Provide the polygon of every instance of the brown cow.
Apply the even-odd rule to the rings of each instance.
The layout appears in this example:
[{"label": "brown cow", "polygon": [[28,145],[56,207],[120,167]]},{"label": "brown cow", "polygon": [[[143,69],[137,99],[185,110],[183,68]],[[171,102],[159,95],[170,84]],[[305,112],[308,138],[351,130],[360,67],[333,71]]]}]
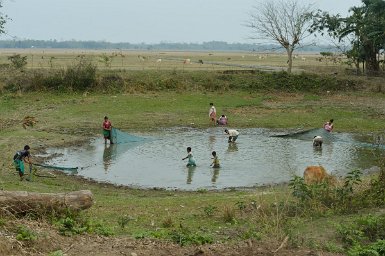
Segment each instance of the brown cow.
[{"label": "brown cow", "polygon": [[303,176],[304,174],[304,180],[306,184],[314,184],[324,182],[326,182],[330,184],[335,184],[336,182],[336,178],[332,175],[328,174],[326,170],[321,166],[308,166],[305,170]]}]

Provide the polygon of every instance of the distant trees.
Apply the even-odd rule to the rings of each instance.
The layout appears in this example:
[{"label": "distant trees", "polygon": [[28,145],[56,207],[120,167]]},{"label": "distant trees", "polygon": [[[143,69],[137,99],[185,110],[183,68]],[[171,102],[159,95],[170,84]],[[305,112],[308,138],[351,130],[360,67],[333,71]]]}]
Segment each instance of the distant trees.
[{"label": "distant trees", "polygon": [[362,0],[363,5],[359,7],[352,7],[350,10],[351,15],[345,18],[338,15],[330,15],[329,13],[319,10],[313,17],[313,23],[311,28],[311,32],[327,33],[332,37],[338,39],[340,43],[343,40],[349,40],[351,44],[351,48],[344,53],[350,58],[355,65],[358,73],[360,70],[360,63],[363,63],[363,70],[368,74],[377,74],[380,68],[380,61],[381,52],[383,55],[385,48],[385,0]]},{"label": "distant trees", "polygon": [[304,39],[311,35],[309,31],[311,24],[311,14],[312,10],[311,5],[301,5],[297,0],[285,0],[267,1],[259,2],[258,6],[253,6],[253,10],[250,14],[250,18],[246,25],[252,29],[255,35],[252,39],[266,39],[277,43],[286,50],[288,58],[288,65],[287,70],[290,74],[292,67],[292,57],[294,50],[300,46]]}]

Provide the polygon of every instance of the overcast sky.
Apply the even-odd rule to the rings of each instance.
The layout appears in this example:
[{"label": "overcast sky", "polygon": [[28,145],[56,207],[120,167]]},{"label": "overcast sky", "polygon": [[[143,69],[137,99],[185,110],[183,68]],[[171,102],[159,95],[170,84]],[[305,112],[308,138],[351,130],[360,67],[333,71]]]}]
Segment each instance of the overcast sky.
[{"label": "overcast sky", "polygon": [[[224,41],[230,43],[253,43],[248,38],[251,34],[251,30],[243,25],[248,19],[253,6],[257,5],[258,0],[102,0],[3,0],[3,7],[0,11],[12,19],[6,23],[7,35],[1,35],[0,39],[11,39],[15,37],[19,39],[52,40],[87,40],[112,42],[147,43],[171,42],[180,43],[199,43],[211,41]],[[361,0],[300,0],[307,4],[314,3],[315,7],[335,14],[339,13],[343,16],[347,16],[350,6],[361,6]]]}]

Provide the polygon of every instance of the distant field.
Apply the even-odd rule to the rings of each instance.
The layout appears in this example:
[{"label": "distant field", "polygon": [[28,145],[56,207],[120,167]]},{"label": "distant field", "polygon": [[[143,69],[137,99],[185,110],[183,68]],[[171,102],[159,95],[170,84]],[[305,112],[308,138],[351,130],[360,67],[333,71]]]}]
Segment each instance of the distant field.
[{"label": "distant field", "polygon": [[[151,51],[105,50],[85,50],[63,49],[0,49],[0,64],[5,64],[9,63],[7,58],[15,54],[19,54],[22,56],[27,56],[28,63],[27,68],[42,68],[59,69],[75,63],[82,57],[90,61],[102,69],[141,70],[229,70],[248,69],[271,70],[286,70],[287,66],[287,58],[286,54],[262,52],[208,52],[164,51]],[[335,72],[340,70],[344,70],[349,67],[342,63],[345,59],[335,58],[336,62],[330,59],[325,59],[319,54],[302,53],[296,54],[293,60],[293,72],[311,71],[322,72]]]}]

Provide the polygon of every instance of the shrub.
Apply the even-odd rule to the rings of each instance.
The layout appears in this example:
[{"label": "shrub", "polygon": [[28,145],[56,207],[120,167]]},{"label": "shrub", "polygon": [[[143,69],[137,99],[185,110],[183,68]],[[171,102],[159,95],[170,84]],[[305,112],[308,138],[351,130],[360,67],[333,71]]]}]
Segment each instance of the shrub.
[{"label": "shrub", "polygon": [[37,237],[36,233],[27,227],[23,226],[18,226],[17,232],[16,239],[20,241],[32,241],[37,239]]}]

